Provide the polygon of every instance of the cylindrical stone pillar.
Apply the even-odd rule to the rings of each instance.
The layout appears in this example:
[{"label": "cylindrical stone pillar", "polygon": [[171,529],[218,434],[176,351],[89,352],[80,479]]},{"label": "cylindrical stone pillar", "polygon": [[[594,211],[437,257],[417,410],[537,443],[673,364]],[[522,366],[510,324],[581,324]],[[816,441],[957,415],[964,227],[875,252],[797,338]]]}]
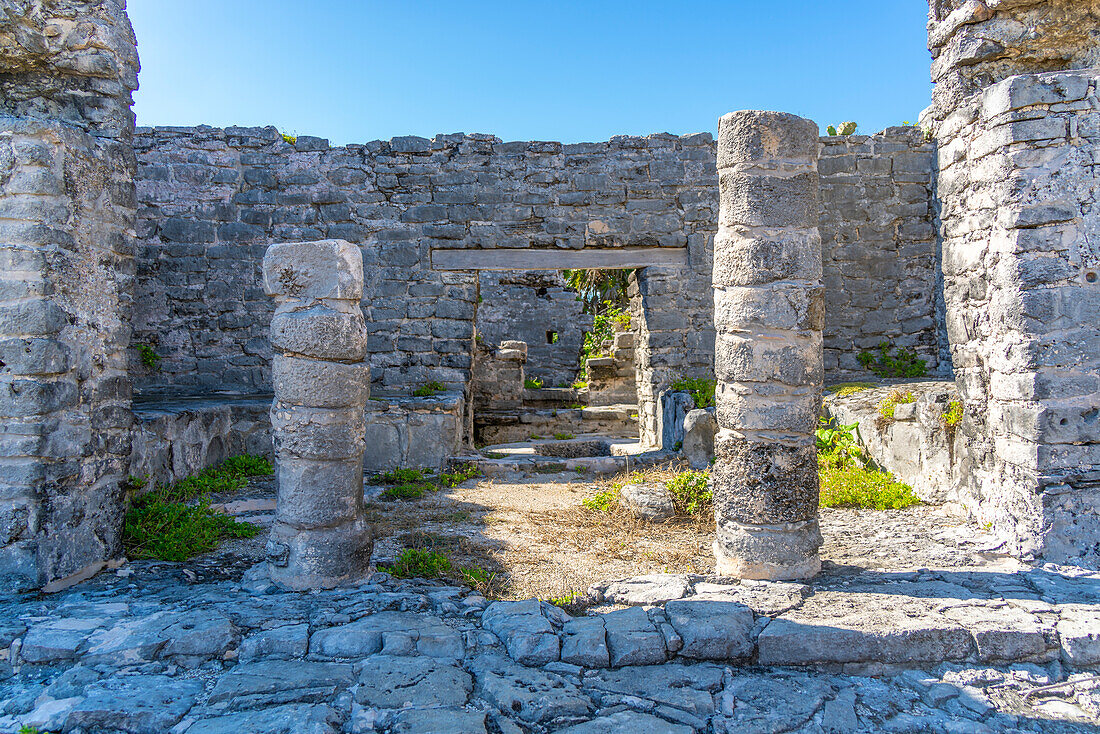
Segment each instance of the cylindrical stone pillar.
[{"label": "cylindrical stone pillar", "polygon": [[751,579],[798,579],[812,577],[820,571],[818,511],[819,489],[814,434],[821,397],[823,373],[822,342],[823,312],[822,259],[818,220],[818,128],[814,122],[785,113],[744,111],[727,114],[720,119],[717,158],[720,188],[719,228],[715,239],[713,277],[715,304],[718,433],[715,442],[715,465],[712,473],[717,525],[715,552],[719,574]]},{"label": "cylindrical stone pillar", "polygon": [[268,543],[268,568],[272,580],[291,589],[330,588],[365,576],[372,552],[372,533],[364,517],[363,484],[364,414],[371,378],[366,360],[366,326],[360,304],[363,291],[363,259],[357,247],[340,239],[311,242],[270,245],[264,259],[264,288],[278,305],[269,331],[274,352],[273,377],[275,396],[271,412],[277,467],[278,490],[275,520]]}]

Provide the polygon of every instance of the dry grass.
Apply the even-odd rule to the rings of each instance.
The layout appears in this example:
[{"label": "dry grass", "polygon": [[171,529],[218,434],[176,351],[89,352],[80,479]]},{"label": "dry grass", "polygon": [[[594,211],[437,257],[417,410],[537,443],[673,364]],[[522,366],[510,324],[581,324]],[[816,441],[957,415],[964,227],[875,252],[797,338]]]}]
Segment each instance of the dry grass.
[{"label": "dry grass", "polygon": [[672,465],[585,483],[545,482],[538,476],[513,483],[483,479],[476,487],[436,493],[414,502],[376,503],[370,511],[382,552],[396,555],[403,548],[424,548],[444,553],[458,566],[483,568],[489,580],[478,589],[488,597],[511,599],[531,598],[567,600],[584,593],[591,584],[612,578],[660,572],[707,573],[714,570],[710,547],[714,531],[713,514],[675,518],[659,523],[643,522],[617,506],[607,513],[581,507],[580,498],[634,481],[666,482],[680,469]]}]

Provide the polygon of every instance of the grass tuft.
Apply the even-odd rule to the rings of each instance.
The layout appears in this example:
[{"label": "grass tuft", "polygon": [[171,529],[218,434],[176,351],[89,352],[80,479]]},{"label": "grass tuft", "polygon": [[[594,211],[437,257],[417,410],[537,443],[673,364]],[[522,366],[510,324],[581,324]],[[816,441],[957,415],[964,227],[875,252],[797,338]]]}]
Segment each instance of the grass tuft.
[{"label": "grass tuft", "polygon": [[895,409],[898,404],[908,404],[916,402],[916,397],[912,391],[893,390],[888,396],[878,403],[877,408],[878,413],[882,418],[893,419],[895,414]]},{"label": "grass tuft", "polygon": [[846,383],[839,383],[825,388],[826,392],[835,397],[844,397],[858,393],[871,388],[876,387],[875,383],[867,382],[848,382]]},{"label": "grass tuft", "polygon": [[697,378],[683,378],[674,382],[671,387],[673,391],[686,391],[691,395],[696,408],[715,407],[715,392],[717,383],[715,379]]},{"label": "grass tuft", "polygon": [[412,392],[412,396],[417,397],[430,397],[445,391],[446,387],[443,383],[436,381],[429,381]]}]

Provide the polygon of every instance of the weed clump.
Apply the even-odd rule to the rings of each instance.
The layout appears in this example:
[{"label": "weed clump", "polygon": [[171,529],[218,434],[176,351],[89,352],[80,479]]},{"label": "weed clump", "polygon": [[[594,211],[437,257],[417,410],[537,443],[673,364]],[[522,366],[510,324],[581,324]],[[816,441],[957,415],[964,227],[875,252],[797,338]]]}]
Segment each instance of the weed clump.
[{"label": "weed clump", "polygon": [[427,493],[437,491],[442,488],[453,488],[465,481],[481,475],[475,463],[469,462],[454,466],[454,471],[435,474],[431,469],[422,469],[400,468],[381,473],[370,480],[371,484],[392,485],[382,492],[379,497],[384,500],[409,500],[422,498]]},{"label": "weed clump", "polygon": [[926,365],[926,360],[918,358],[915,351],[904,348],[895,349],[888,341],[882,341],[876,346],[876,351],[864,350],[857,357],[857,361],[866,369],[880,377],[889,378],[912,378],[925,376],[927,372]]},{"label": "weed clump", "polygon": [[678,513],[690,515],[711,510],[713,506],[713,492],[709,485],[709,476],[706,472],[696,471],[685,471],[677,475],[666,483],[666,487],[672,495],[675,509]]},{"label": "weed clump", "polygon": [[910,404],[916,402],[916,397],[912,391],[893,390],[888,396],[878,403],[877,408],[878,413],[881,418],[890,419],[894,419],[896,406],[902,404]]},{"label": "weed clump", "polygon": [[921,503],[909,485],[896,481],[890,474],[876,467],[857,442],[858,434],[858,424],[840,425],[830,420],[822,419],[821,426],[815,433],[815,441],[818,452],[818,469],[820,484],[820,507],[845,507],[879,509],[901,509]]},{"label": "weed clump", "polygon": [[689,392],[697,408],[715,407],[715,400],[716,380],[704,378],[681,378],[672,384],[672,390]]},{"label": "weed clump", "polygon": [[610,512],[618,506],[619,502],[619,490],[621,487],[601,491],[591,497],[583,499],[581,503],[584,508],[591,510],[601,512]]},{"label": "weed clump", "polygon": [[961,422],[964,414],[964,407],[962,402],[958,400],[954,400],[949,402],[947,410],[943,414],[941,420],[945,427],[953,428],[958,426]]},{"label": "weed clump", "polygon": [[524,384],[525,389],[539,389],[543,387],[544,383],[541,378],[536,377],[534,378],[525,378]]},{"label": "weed clump", "polygon": [[441,392],[445,391],[446,388],[444,384],[438,381],[429,381],[412,392],[412,396],[417,397],[431,397]]},{"label": "weed clump", "polygon": [[142,365],[147,369],[151,371],[155,371],[159,370],[162,357],[155,351],[153,347],[147,344],[136,344],[135,347],[139,354],[139,359]]},{"label": "weed clump", "polygon": [[858,393],[876,386],[875,383],[867,382],[850,382],[846,383],[841,383],[826,387],[825,390],[835,397],[846,397]]},{"label": "weed clump", "polygon": [[448,556],[438,551],[428,548],[405,548],[391,566],[379,565],[379,570],[386,572],[397,578],[408,578],[447,579],[465,583],[475,588],[483,588],[492,582],[492,575],[480,567],[460,567],[454,564]]},{"label": "weed clump", "polygon": [[[208,468],[171,486],[163,487],[134,498],[124,518],[122,541],[128,556],[135,559],[150,559],[181,561],[196,555],[214,550],[223,538],[253,538],[260,530],[259,526],[237,520],[211,507],[210,494],[232,492],[244,487],[248,477],[270,475],[274,470],[266,458],[246,455],[228,459],[217,466]],[[131,477],[127,482],[128,490],[135,491],[145,486],[145,480]]]}]

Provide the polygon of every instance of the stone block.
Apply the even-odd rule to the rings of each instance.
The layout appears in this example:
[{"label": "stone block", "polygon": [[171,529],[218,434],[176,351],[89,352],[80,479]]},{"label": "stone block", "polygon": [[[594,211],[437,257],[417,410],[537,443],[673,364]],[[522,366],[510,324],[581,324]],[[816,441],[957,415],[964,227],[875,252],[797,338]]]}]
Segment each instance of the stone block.
[{"label": "stone block", "polygon": [[817,124],[809,120],[787,113],[764,111],[739,111],[723,115],[719,122],[717,168],[722,169],[745,163],[764,163],[794,159],[817,158],[819,131]]},{"label": "stone block", "polygon": [[588,668],[608,668],[610,661],[603,618],[597,616],[571,618],[562,628],[560,661]]},{"label": "stone block", "polygon": [[823,542],[816,517],[802,522],[771,525],[745,524],[719,519],[714,547],[717,574],[739,578],[778,581],[810,578],[820,572],[821,563],[817,552]]},{"label": "stone block", "polygon": [[342,240],[322,240],[313,242],[285,243],[270,245],[264,257],[264,288],[267,295],[285,298],[312,299],[339,299],[357,301],[363,296],[363,265],[362,254],[357,246]]},{"label": "stone block", "polygon": [[369,398],[370,382],[370,369],[367,363],[346,364],[276,354],[273,360],[272,375],[275,391],[279,401],[291,405],[322,408],[338,408],[362,405]]},{"label": "stone block", "polygon": [[721,517],[744,523],[774,524],[807,521],[816,517],[819,491],[816,450],[810,440],[800,447],[774,443],[756,443],[734,435],[720,434],[716,446],[716,463],[711,475],[716,509]]},{"label": "stone block", "polygon": [[676,513],[672,496],[668,489],[661,483],[625,484],[620,491],[620,504],[636,516],[647,520],[656,521],[668,519]]},{"label": "stone block", "polygon": [[666,603],[665,610],[671,624],[683,641],[683,647],[677,652],[680,656],[694,659],[731,661],[750,657],[755,649],[752,636],[754,617],[753,610],[743,604],[705,600],[674,600]]},{"label": "stone block", "polygon": [[297,458],[319,460],[360,459],[365,447],[365,434],[364,411],[358,407],[336,409],[310,408],[275,402],[271,410],[271,423],[276,454],[283,459]]},{"label": "stone block", "polygon": [[667,654],[664,636],[650,620],[645,611],[639,607],[631,607],[626,609],[614,611],[603,615],[611,667],[618,667],[628,665],[650,665],[663,662],[667,659]]},{"label": "stone block", "polygon": [[286,588],[298,590],[335,587],[363,578],[368,572],[373,545],[372,531],[369,525],[361,519],[357,519],[332,527],[301,529],[277,522],[272,528],[267,547],[270,574],[273,581]]},{"label": "stone block", "polygon": [[708,469],[715,454],[714,442],[717,426],[714,408],[709,409],[694,409],[688,412],[684,419],[682,451],[685,458],[693,469],[700,470]]},{"label": "stone block", "polygon": [[344,361],[361,361],[367,356],[367,338],[366,323],[361,310],[357,304],[346,311],[339,311],[324,305],[318,305],[304,310],[276,313],[271,323],[270,340],[272,348],[288,353],[316,359]]},{"label": "stone block", "polygon": [[785,232],[767,235],[737,227],[720,227],[715,237],[713,272],[714,286],[749,286],[787,280],[816,280],[822,276],[821,238],[816,230]]},{"label": "stone block", "polygon": [[720,206],[719,225],[726,227],[741,226],[779,228],[785,227],[810,229],[816,227],[819,221],[818,178],[816,170],[792,176],[781,177],[726,170],[719,173],[720,187]]},{"label": "stone block", "polygon": [[351,521],[363,512],[363,473],[361,459],[357,456],[345,461],[314,461],[281,457],[278,463],[278,495],[276,508],[277,520],[290,526],[304,529],[330,526]]}]

